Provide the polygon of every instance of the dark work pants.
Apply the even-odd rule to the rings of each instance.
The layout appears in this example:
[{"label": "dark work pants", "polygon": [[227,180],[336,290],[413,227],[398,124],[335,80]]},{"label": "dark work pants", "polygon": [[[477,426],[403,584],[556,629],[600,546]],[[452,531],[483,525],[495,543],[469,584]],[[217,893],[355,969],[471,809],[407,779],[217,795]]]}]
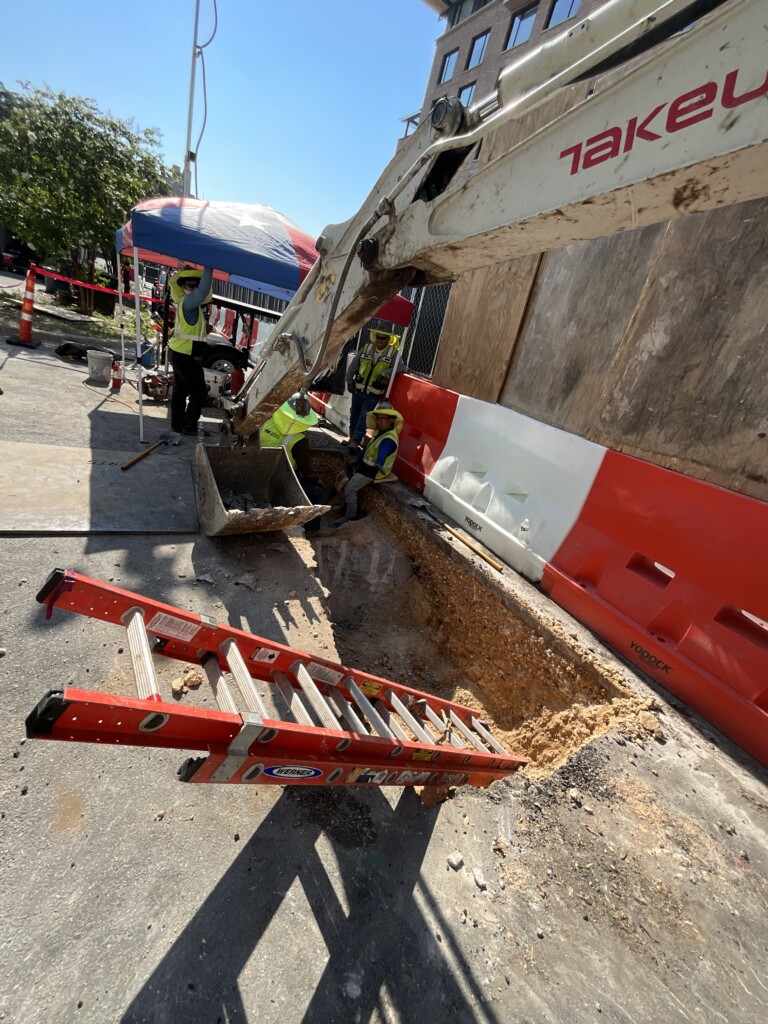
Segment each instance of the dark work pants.
[{"label": "dark work pants", "polygon": [[207,391],[202,363],[191,355],[183,354],[170,349],[170,360],[174,374],[174,380],[171,401],[171,417],[172,431],[196,430],[207,395]]},{"label": "dark work pants", "polygon": [[353,392],[350,416],[350,438],[359,444],[366,433],[366,416],[378,403],[383,397],[361,392]]},{"label": "dark work pants", "polygon": [[[296,469],[296,476],[304,491],[311,502],[316,505],[323,504],[325,500],[324,487],[319,483],[312,483],[308,481]],[[321,516],[317,516],[304,525],[305,532],[312,533],[320,529],[321,525]]]}]

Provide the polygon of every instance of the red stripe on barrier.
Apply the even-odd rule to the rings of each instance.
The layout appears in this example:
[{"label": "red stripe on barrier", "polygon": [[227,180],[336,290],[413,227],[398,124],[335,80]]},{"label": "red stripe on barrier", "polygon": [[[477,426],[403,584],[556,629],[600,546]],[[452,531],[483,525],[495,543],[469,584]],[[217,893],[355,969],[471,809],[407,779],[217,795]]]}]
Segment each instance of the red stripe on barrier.
[{"label": "red stripe on barrier", "polygon": [[768,504],[608,450],[578,520],[544,572],[542,587],[553,599],[594,630],[624,656],[694,708],[763,763],[768,765],[768,588],[765,583],[765,567],[768,563]]},{"label": "red stripe on barrier", "polygon": [[400,374],[396,377],[389,399],[404,418],[404,424],[399,440],[398,456],[395,465],[395,473],[408,484],[420,492],[424,491],[424,482],[431,472],[445,447],[459,398],[458,394],[407,374]]}]

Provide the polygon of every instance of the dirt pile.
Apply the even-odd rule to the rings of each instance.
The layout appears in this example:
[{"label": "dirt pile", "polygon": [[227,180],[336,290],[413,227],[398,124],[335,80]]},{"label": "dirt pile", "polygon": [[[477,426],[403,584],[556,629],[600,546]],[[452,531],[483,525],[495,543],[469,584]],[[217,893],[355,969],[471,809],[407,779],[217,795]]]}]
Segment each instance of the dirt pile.
[{"label": "dirt pile", "polygon": [[[445,551],[433,544],[389,503],[374,495],[370,502],[374,514],[358,526],[340,557],[374,557],[379,567],[393,562],[386,549],[402,551],[411,561],[413,574],[404,581],[392,573],[385,586],[370,573],[371,591],[358,619],[372,627],[363,633],[361,646],[356,643],[353,623],[345,637],[345,657],[376,670],[371,660],[378,658],[382,673],[394,680],[476,708],[508,750],[528,758],[530,777],[550,773],[592,739],[612,730],[642,743],[651,738],[664,739],[656,714],[657,703],[637,697],[607,672],[600,672],[595,663],[578,656],[568,658],[543,635],[512,613],[499,598]],[[325,565],[329,564],[330,552],[325,552]]]}]

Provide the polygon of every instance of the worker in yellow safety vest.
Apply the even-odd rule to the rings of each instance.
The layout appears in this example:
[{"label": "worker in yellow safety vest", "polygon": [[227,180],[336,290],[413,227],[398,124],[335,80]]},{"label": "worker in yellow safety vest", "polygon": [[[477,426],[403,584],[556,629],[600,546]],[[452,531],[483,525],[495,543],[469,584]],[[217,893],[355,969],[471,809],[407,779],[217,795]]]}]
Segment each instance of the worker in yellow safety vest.
[{"label": "worker in yellow safety vest", "polygon": [[[305,431],[318,423],[318,416],[312,408],[309,399],[305,393],[297,392],[279,407],[275,412],[260,428],[259,435],[262,448],[283,447],[293,468],[299,483],[310,501],[315,505],[324,503],[324,488],[312,467],[311,448]],[[313,533],[321,527],[319,516],[304,525],[305,533]]]},{"label": "worker in yellow safety vest", "polygon": [[169,282],[171,298],[176,305],[175,326],[169,342],[170,361],[173,369],[174,377],[171,401],[171,424],[173,432],[193,435],[197,434],[198,422],[207,397],[207,391],[201,357],[205,352],[205,340],[207,333],[207,324],[201,307],[211,301],[213,272],[208,267],[201,271],[194,268],[184,268],[173,275]]},{"label": "worker in yellow safety vest", "polygon": [[359,518],[358,497],[360,491],[372,483],[380,483],[390,477],[397,455],[400,434],[404,422],[402,414],[388,402],[382,402],[366,415],[366,425],[374,431],[368,443],[355,462],[339,475],[336,481],[337,494],[343,492],[345,503],[344,515],[332,526],[335,530]]},{"label": "worker in yellow safety vest", "polygon": [[366,417],[376,404],[386,396],[389,384],[397,362],[399,337],[380,330],[371,330],[367,341],[353,358],[347,370],[347,385],[352,397],[350,417],[350,435],[346,446],[353,449],[360,445],[366,430]]}]

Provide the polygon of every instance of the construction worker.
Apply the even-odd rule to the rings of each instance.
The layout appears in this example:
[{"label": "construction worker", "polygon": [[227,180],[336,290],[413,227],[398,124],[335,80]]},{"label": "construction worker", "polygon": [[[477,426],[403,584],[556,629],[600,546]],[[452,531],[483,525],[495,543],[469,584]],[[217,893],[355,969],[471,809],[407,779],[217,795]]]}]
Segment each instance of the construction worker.
[{"label": "construction worker", "polygon": [[[262,448],[283,447],[295,472],[302,489],[313,504],[322,504],[324,500],[324,487],[313,471],[310,445],[305,431],[317,424],[318,418],[311,406],[307,395],[302,392],[297,392],[278,408],[272,416],[261,427],[259,433]],[[320,529],[321,523],[319,516],[304,525],[305,532],[312,533]]]},{"label": "construction worker", "polygon": [[207,391],[201,357],[206,351],[204,340],[207,334],[207,324],[201,307],[211,301],[213,272],[208,267],[202,271],[192,268],[185,268],[172,275],[169,284],[171,297],[176,306],[176,314],[173,334],[169,340],[170,360],[174,374],[173,389],[171,399],[171,420],[172,430],[177,433],[196,435],[200,416],[207,397]]},{"label": "construction worker", "polygon": [[399,337],[380,330],[371,330],[369,339],[351,361],[347,371],[347,386],[352,395],[350,419],[350,436],[345,445],[354,450],[361,444],[366,428],[366,416],[386,394],[397,359]]},{"label": "construction worker", "polygon": [[388,402],[382,402],[366,415],[366,426],[374,431],[367,445],[355,462],[342,472],[336,480],[337,496],[343,492],[345,503],[344,515],[332,526],[335,530],[359,518],[358,507],[358,496],[360,491],[372,483],[379,483],[390,476],[398,450],[399,437],[403,424],[403,416]]}]

